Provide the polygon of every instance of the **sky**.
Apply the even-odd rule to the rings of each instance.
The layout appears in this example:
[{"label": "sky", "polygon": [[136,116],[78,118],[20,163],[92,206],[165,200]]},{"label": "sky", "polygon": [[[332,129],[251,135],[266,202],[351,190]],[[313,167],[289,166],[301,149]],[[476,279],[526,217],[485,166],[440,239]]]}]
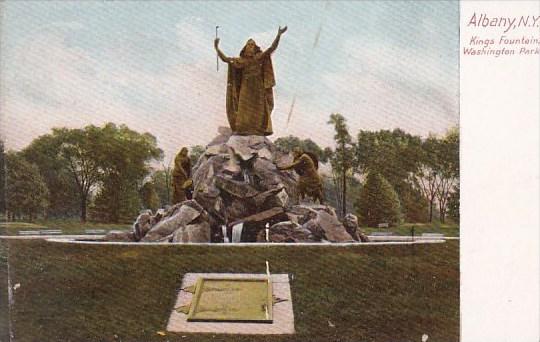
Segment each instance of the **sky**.
[{"label": "sky", "polygon": [[[417,135],[442,134],[459,123],[459,6],[457,1],[256,2],[18,2],[0,2],[0,134],[8,149],[22,149],[36,137],[50,132],[53,127],[82,127],[89,124],[101,125],[107,122],[127,124],[130,128],[155,135],[168,163],[182,146],[205,145],[216,135],[218,126],[227,126],[225,109],[226,65],[221,63],[217,71],[213,42],[218,24],[221,49],[229,56],[237,56],[248,38],[254,38],[263,49],[271,45],[279,26],[289,26],[272,58],[276,77],[274,110],[272,114],[274,133],[271,139],[291,135],[312,139],[323,147],[333,145],[333,128],[326,123],[331,113],[340,113],[346,117],[351,134],[355,135],[359,130],[400,129]],[[291,120],[286,123],[295,97]]]}]

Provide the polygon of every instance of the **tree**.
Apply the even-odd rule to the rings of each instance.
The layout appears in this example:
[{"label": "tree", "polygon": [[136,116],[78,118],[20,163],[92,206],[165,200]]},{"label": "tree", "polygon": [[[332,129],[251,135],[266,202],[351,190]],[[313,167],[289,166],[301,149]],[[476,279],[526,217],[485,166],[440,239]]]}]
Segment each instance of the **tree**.
[{"label": "tree", "polygon": [[399,129],[391,130],[382,130],[374,132],[361,130],[358,134],[355,149],[355,157],[357,161],[357,173],[366,174],[370,172],[376,172],[383,176],[392,186],[397,193],[399,197],[403,213],[409,222],[422,222],[426,220],[427,204],[422,198],[421,194],[418,189],[412,187],[408,181],[410,173],[416,173],[419,166],[422,154],[422,141],[420,137],[409,134]]},{"label": "tree", "polygon": [[196,165],[201,155],[205,152],[205,148],[203,146],[199,145],[195,145],[190,148],[190,153],[189,153],[191,161],[191,165],[194,166]]},{"label": "tree", "polygon": [[411,176],[412,182],[415,186],[422,194],[425,199],[428,203],[428,212],[429,222],[433,222],[433,211],[437,193],[438,184],[438,180],[436,170],[428,165],[424,164],[419,169],[416,173]]},{"label": "tree", "polygon": [[130,221],[136,216],[141,207],[139,191],[145,178],[150,172],[149,163],[153,160],[161,160],[163,156],[162,150],[157,147],[157,139],[149,133],[139,133],[130,129],[124,125],[119,126],[109,123],[100,129],[100,144],[96,159],[101,169],[102,175],[99,189],[97,193],[93,210],[98,212],[110,222]]},{"label": "tree", "polygon": [[433,221],[434,205],[438,204],[438,209],[440,221],[444,224],[447,210],[448,201],[453,190],[456,184],[459,180],[459,132],[457,128],[451,128],[443,138],[439,138],[433,135],[428,137],[422,144],[422,155],[420,165],[416,173],[412,173],[412,182],[422,193],[429,204],[429,221]]},{"label": "tree", "polygon": [[409,134],[399,129],[392,130],[382,130],[374,132],[366,131],[361,130],[358,134],[355,152],[355,156],[358,163],[358,171],[365,173],[374,172],[381,174],[397,190],[405,185],[410,172],[414,172],[418,167],[422,152],[422,142],[420,137]]},{"label": "tree", "polygon": [[456,127],[448,131],[445,137],[441,138],[431,135],[422,143],[422,152],[420,160],[420,165],[417,171],[411,173],[411,182],[423,195],[429,205],[429,221],[432,222],[434,215],[434,205],[438,204],[439,217],[442,223],[444,223],[449,198],[455,186],[459,179],[459,132]]},{"label": "tree", "polygon": [[77,186],[72,175],[68,170],[67,161],[61,156],[60,151],[62,140],[57,134],[46,134],[35,139],[21,152],[25,159],[38,167],[41,175],[50,190],[48,214],[49,217],[72,217],[80,214],[80,203]]},{"label": "tree", "polygon": [[459,178],[459,131],[456,127],[448,131],[445,137],[439,140],[436,164],[438,178],[439,178],[437,191],[436,195],[439,206],[439,214],[441,223],[444,223],[446,215],[448,202],[452,193],[454,190]]},{"label": "tree", "polygon": [[336,143],[336,147],[331,156],[330,159],[336,187],[338,191],[338,197],[339,209],[341,209],[341,215],[343,218],[346,214],[347,206],[347,181],[348,177],[352,176],[352,172],[354,164],[354,146],[346,124],[346,120],[340,113],[335,113],[330,116],[328,123],[333,125],[335,130],[334,139]]},{"label": "tree", "polygon": [[156,191],[154,184],[150,181],[144,183],[140,190],[141,199],[144,207],[150,209],[154,212],[160,207],[160,200]]},{"label": "tree", "polygon": [[411,184],[422,193],[428,204],[428,212],[429,222],[433,222],[434,207],[439,186],[439,182],[440,178],[437,174],[439,170],[437,160],[439,153],[439,143],[438,138],[432,135],[425,140],[422,144],[422,153],[420,159],[420,164],[416,172],[411,172],[410,177]]},{"label": "tree", "polygon": [[5,213],[6,207],[6,170],[5,155],[4,144],[3,140],[0,139],[0,213]]},{"label": "tree", "polygon": [[324,163],[328,161],[328,150],[323,150],[320,146],[310,139],[303,139],[290,135],[286,137],[281,137],[276,140],[274,144],[282,151],[287,153],[292,152],[295,148],[299,148],[303,151],[312,153],[317,156],[318,160]]},{"label": "tree", "polygon": [[448,204],[448,214],[449,216],[455,223],[459,223],[460,217],[460,188],[459,183],[457,183],[449,197]]},{"label": "tree", "polygon": [[[83,129],[53,128],[52,133],[37,138],[23,152],[27,159],[38,164],[41,171],[48,174],[49,186],[53,190],[55,198],[65,199],[63,195],[58,195],[58,193],[73,191],[77,196],[81,222],[85,222],[87,217],[87,208],[91,192],[96,188],[102,174],[98,160],[100,152],[105,148],[102,144],[99,128],[94,126],[88,126]],[[69,201],[62,205],[70,205]]]},{"label": "tree", "polygon": [[5,160],[7,168],[6,201],[6,207],[8,214],[11,218],[25,216],[31,221],[38,215],[44,215],[48,204],[47,198],[49,193],[46,185],[39,172],[38,166],[28,163],[21,155],[14,153],[8,153]]},{"label": "tree", "polygon": [[420,191],[412,186],[408,183],[404,183],[400,188],[400,192],[396,191],[400,200],[401,208],[404,218],[407,222],[415,222],[419,223],[428,222],[428,203]]},{"label": "tree", "polygon": [[[138,192],[144,178],[150,172],[147,164],[150,160],[161,158],[162,152],[156,145],[156,138],[147,133],[141,134],[131,130],[125,125],[118,126],[109,123],[101,127],[90,125],[80,129],[57,128],[52,130],[51,134],[44,135],[34,140],[24,153],[28,160],[36,161],[42,171],[48,173],[47,179],[56,187],[51,187],[55,198],[64,198],[58,193],[71,192],[77,194],[77,199],[64,204],[69,206],[78,201],[80,219],[84,222],[87,218],[87,208],[93,194],[101,195],[101,205],[99,209],[104,211],[102,216],[111,217],[116,221],[124,207],[130,213],[136,212],[140,206],[140,201]],[[59,176],[50,175],[54,173]]]},{"label": "tree", "polygon": [[100,159],[105,147],[102,140],[102,136],[99,128],[95,126],[88,126],[83,129],[66,129],[68,128],[53,129],[53,136],[56,136],[61,142],[59,149],[60,156],[66,161],[67,169],[75,183],[78,192],[80,204],[80,216],[81,222],[86,222],[87,218],[87,208],[91,191],[95,189],[103,174],[103,170],[100,166]]},{"label": "tree", "polygon": [[356,205],[359,216],[362,223],[369,226],[375,226],[380,223],[388,223],[391,225],[396,225],[400,223],[401,219],[401,209],[399,199],[397,194],[394,190],[389,182],[378,173],[372,172],[367,175],[364,186],[358,199]]},{"label": "tree", "polygon": [[91,206],[91,214],[92,220],[100,222],[111,222],[115,223],[124,222],[132,222],[141,208],[143,207],[139,189],[130,185],[129,182],[117,181],[108,180],[104,185],[100,187]]},{"label": "tree", "polygon": [[[352,213],[356,211],[355,206],[355,202],[359,197],[362,189],[362,185],[359,180],[355,177],[347,177],[347,202],[346,213]],[[336,184],[332,178],[328,177],[323,177],[323,186],[325,202],[329,205],[335,208],[340,208],[341,203],[338,203],[338,197],[337,197],[340,192],[336,190]]]},{"label": "tree", "polygon": [[166,205],[170,205],[171,200],[172,196],[171,177],[171,167],[164,167],[163,169],[157,170],[152,174],[151,181],[158,196],[160,203],[160,207],[165,207]]}]

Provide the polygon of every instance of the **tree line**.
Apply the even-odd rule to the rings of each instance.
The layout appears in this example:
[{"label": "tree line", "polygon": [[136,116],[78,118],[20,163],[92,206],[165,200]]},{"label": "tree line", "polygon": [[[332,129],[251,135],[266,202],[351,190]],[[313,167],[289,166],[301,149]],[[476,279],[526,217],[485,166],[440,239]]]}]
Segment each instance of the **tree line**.
[{"label": "tree line", "polygon": [[[0,147],[0,211],[7,214],[9,219],[21,219],[32,220],[37,217],[59,218],[79,217],[81,221],[131,222],[142,208],[155,210],[168,205],[172,201],[171,166],[163,163],[163,151],[158,147],[156,138],[150,134],[136,132],[126,126],[109,123],[100,127],[92,125],[77,129],[55,128],[49,133],[36,138],[24,150],[6,152],[2,140]],[[341,216],[351,212],[357,214],[363,224],[373,226],[379,223],[398,224],[402,222],[430,222],[437,219],[444,223],[449,216],[456,223],[459,219],[459,130],[452,128],[443,137],[431,136],[423,138],[399,130],[360,131],[353,137],[349,132],[345,118],[339,114],[332,114],[328,122],[335,130],[335,148],[322,148],[310,139],[302,139],[292,136],[278,138],[274,143],[286,153],[298,147],[317,156],[322,165],[327,165],[328,174],[325,178],[325,196],[329,204],[337,208]],[[205,148],[197,145],[189,148],[193,166]]]},{"label": "tree line", "polygon": [[450,128],[442,138],[431,134],[426,138],[407,133],[400,129],[372,131],[360,130],[354,138],[350,133],[345,119],[340,113],[333,113],[327,123],[334,127],[335,147],[323,149],[309,139],[302,140],[292,136],[276,139],[276,145],[287,152],[298,147],[317,155],[321,161],[331,164],[331,176],[325,183],[327,200],[337,208],[342,217],[349,212],[356,213],[364,225],[375,226],[381,223],[396,225],[402,222],[432,222],[437,219],[444,224],[449,216],[455,223],[459,223],[459,131],[457,127]]},{"label": "tree line", "polygon": [[119,222],[125,218],[131,220],[141,207],[139,191],[145,178],[150,172],[149,161],[162,159],[163,151],[157,147],[156,138],[148,133],[139,133],[130,129],[126,126],[109,123],[101,127],[90,125],[80,129],[54,128],[50,134],[43,135],[35,139],[22,151],[5,153],[6,174],[5,209],[9,219],[22,218],[31,219],[37,215],[51,217],[72,217],[78,215],[83,222],[87,220],[90,210],[98,221]]}]

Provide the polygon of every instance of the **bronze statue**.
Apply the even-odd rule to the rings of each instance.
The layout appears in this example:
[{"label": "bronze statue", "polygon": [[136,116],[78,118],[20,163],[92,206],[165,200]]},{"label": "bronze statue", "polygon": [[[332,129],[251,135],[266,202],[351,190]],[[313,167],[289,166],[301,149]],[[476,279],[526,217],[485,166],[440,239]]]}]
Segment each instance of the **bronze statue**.
[{"label": "bronze statue", "polygon": [[291,165],[283,167],[279,167],[280,170],[287,170],[294,169],[299,176],[298,187],[299,196],[301,200],[305,198],[306,195],[313,198],[314,202],[318,200],[320,204],[323,204],[324,200],[322,179],[318,173],[318,161],[315,155],[305,152],[299,149],[293,150],[294,160]]},{"label": "bronze statue", "polygon": [[275,79],[271,59],[271,55],[277,48],[281,36],[287,29],[286,25],[284,28],[279,28],[277,36],[271,46],[263,52],[253,39],[249,39],[237,58],[227,57],[219,48],[219,38],[215,39],[214,45],[220,59],[228,65],[228,69],[226,103],[227,117],[231,128],[234,133],[240,135],[255,135],[264,136],[273,134],[272,127],[271,114],[274,105],[273,90]]},{"label": "bronze statue", "polygon": [[172,174],[173,180],[173,204],[185,201],[187,199],[191,199],[191,192],[190,190],[192,186],[191,171],[191,162],[188,154],[188,150],[185,146],[176,156],[174,162],[174,166]]}]

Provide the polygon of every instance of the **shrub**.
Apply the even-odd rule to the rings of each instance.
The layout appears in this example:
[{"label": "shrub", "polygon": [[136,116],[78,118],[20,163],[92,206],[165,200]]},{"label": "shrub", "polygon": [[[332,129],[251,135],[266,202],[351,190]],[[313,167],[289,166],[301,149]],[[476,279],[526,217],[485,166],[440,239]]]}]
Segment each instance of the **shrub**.
[{"label": "shrub", "polygon": [[11,218],[16,217],[21,219],[24,214],[30,221],[39,216],[44,216],[49,203],[48,201],[49,191],[36,165],[30,163],[23,158],[20,154],[12,153],[7,153],[5,159],[7,170],[6,179],[7,177],[6,188],[6,209],[10,214]]},{"label": "shrub", "polygon": [[362,224],[370,226],[376,226],[380,223],[388,223],[393,226],[399,224],[401,220],[401,205],[397,194],[389,182],[379,174],[375,173],[369,173],[356,204],[357,212],[360,217]]},{"label": "shrub", "polygon": [[459,224],[460,218],[460,191],[459,182],[454,188],[449,197],[448,204],[448,214],[452,221],[455,223]]}]

